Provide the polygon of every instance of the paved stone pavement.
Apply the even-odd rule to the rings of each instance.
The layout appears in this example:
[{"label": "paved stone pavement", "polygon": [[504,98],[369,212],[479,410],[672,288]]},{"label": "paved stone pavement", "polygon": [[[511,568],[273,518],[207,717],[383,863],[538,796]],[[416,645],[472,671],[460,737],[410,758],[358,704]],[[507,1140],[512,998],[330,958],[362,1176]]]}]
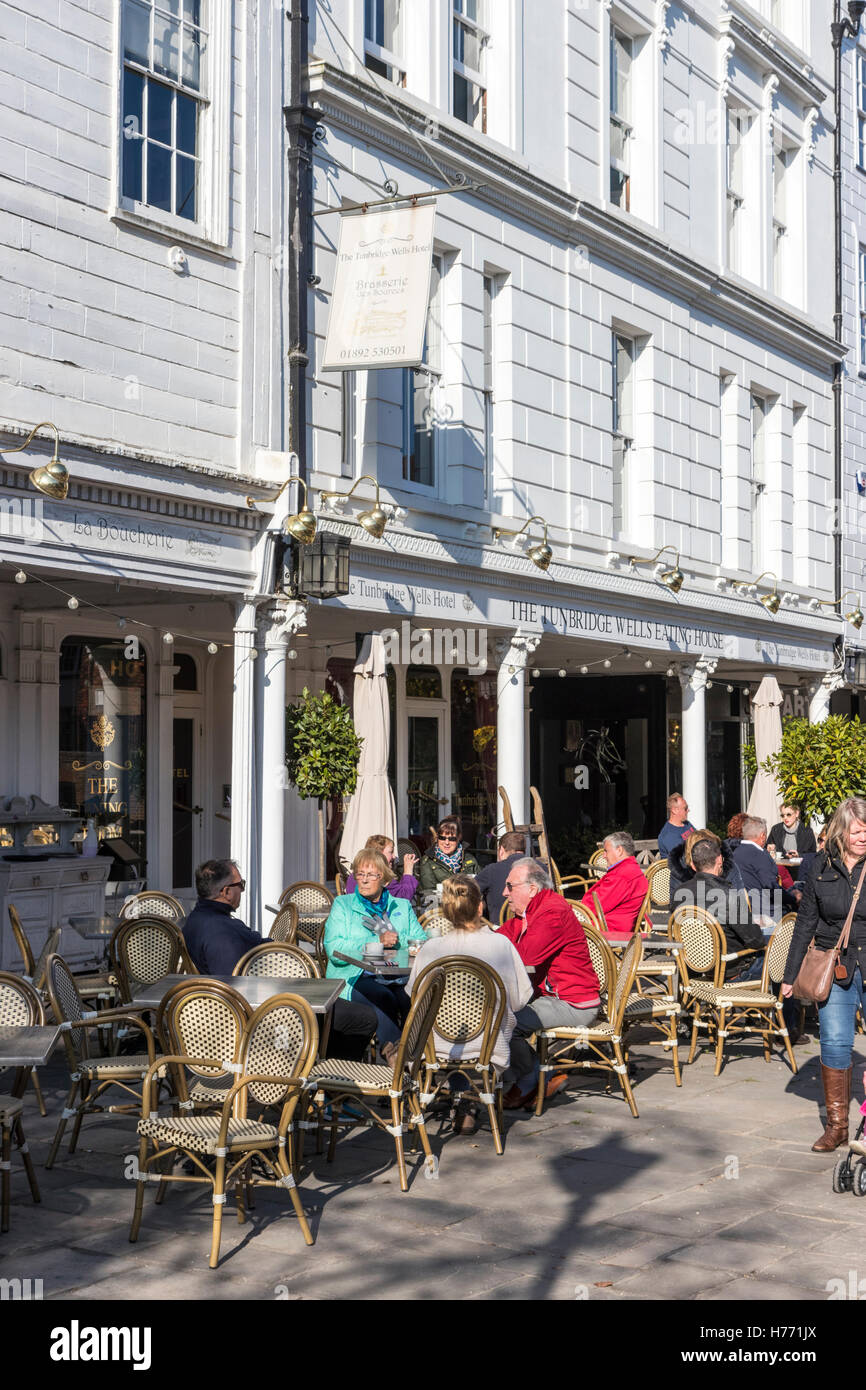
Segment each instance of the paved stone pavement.
[{"label": "paved stone pavement", "polygon": [[[557,1096],[541,1119],[521,1113],[507,1120],[505,1155],[498,1159],[485,1126],[471,1139],[431,1131],[442,1162],[438,1180],[427,1180],[414,1161],[409,1194],[400,1194],[390,1137],[359,1128],[339,1143],[337,1161],[305,1163],[302,1191],[317,1242],[306,1249],[286,1196],[264,1189],[247,1224],[239,1226],[227,1204],[220,1269],[207,1269],[211,1207],[204,1189],[173,1186],[159,1208],[148,1189],[140,1242],[127,1242],[134,1186],[123,1178],[123,1156],[135,1151],[133,1119],[118,1115],[86,1120],[76,1154],[62,1150],[52,1173],[41,1167],[63,1101],[66,1073],[57,1061],[41,1073],[50,1115],[40,1120],[31,1089],[26,1094],[26,1127],[44,1200],[35,1207],[14,1155],[11,1230],[0,1241],[4,1277],[42,1279],[44,1298],[73,1299],[550,1299],[827,1300],[829,1281],[866,1268],[866,1200],[831,1193],[832,1158],[812,1155],[808,1148],[819,1132],[817,1045],[796,1049],[801,1071],[795,1078],[780,1059],[766,1065],[754,1043],[736,1046],[718,1080],[707,1052],[684,1071],[681,1090],[657,1051],[636,1047],[638,1120],[589,1073]],[[855,1093],[861,1101],[866,1037],[855,1048]]]}]

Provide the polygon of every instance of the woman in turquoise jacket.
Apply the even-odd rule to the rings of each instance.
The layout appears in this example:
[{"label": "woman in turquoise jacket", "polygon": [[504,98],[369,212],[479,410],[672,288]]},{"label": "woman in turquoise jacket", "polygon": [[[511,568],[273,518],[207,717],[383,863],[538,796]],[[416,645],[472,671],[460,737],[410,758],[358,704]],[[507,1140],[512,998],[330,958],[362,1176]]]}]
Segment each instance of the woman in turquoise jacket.
[{"label": "woman in turquoise jacket", "polygon": [[332,905],[325,928],[324,947],[328,958],[327,977],[345,980],[343,998],[350,999],[358,995],[372,1005],[378,1016],[377,1036],[384,1056],[389,1060],[398,1042],[410,1002],[402,981],[386,980],[355,965],[333,959],[336,951],[359,957],[363,955],[365,946],[376,939],[389,948],[405,949],[413,941],[424,942],[427,938],[409,901],[388,894],[387,886],[394,876],[384,857],[376,850],[361,850],[351,866],[356,880],[355,892],[337,897]]}]

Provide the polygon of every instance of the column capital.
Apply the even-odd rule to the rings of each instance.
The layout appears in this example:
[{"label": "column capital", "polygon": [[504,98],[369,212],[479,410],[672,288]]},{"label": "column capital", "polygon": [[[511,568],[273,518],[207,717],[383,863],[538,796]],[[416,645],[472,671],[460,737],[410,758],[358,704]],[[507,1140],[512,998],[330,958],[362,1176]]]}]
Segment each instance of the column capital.
[{"label": "column capital", "polygon": [[844,672],[834,669],[827,672],[818,680],[812,682],[807,688],[809,696],[813,698],[820,693],[830,696],[847,684]]},{"label": "column capital", "polygon": [[496,639],[495,646],[498,666],[507,665],[512,666],[516,669],[525,669],[529,658],[537,648],[540,643],[543,634],[539,631],[535,631],[518,628],[512,635]]},{"label": "column capital", "polygon": [[715,672],[718,662],[718,658],[700,657],[696,661],[683,664],[678,668],[677,675],[683,690],[688,686],[694,691],[704,689]]},{"label": "column capital", "polygon": [[305,603],[294,601],[278,601],[261,609],[259,620],[266,650],[274,650],[287,646],[295,634],[307,626],[307,613]]}]

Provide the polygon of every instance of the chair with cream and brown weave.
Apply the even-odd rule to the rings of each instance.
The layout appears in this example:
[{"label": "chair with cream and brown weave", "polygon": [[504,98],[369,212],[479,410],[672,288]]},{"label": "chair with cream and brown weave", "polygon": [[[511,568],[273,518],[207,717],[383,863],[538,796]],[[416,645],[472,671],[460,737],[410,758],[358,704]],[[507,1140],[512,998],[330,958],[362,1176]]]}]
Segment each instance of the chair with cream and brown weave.
[{"label": "chair with cream and brown weave", "polygon": [[[721,925],[709,912],[699,907],[686,905],[675,910],[670,917],[671,936],[682,944],[679,961],[683,1002],[692,1019],[692,1033],[688,1062],[692,1063],[697,1049],[699,1032],[704,1030],[715,1049],[715,1076],[721,1073],[727,1039],[754,1033],[761,1036],[766,1060],[770,1061],[772,1037],[779,1038],[785,1048],[792,1072],[796,1073],[797,1067],[782,1013],[782,1002],[769,987],[769,965],[765,958],[762,980],[755,982],[725,981],[725,965],[733,960],[748,960],[758,954],[753,948],[730,953]],[[773,957],[781,959],[782,936]]]},{"label": "chair with cream and brown weave", "polygon": [[112,936],[109,947],[110,959],[119,984],[122,1001],[128,1004],[142,988],[154,984],[165,976],[172,974],[199,974],[189,956],[182,933],[175,923],[163,917],[142,917],[122,921]]},{"label": "chair with cream and brown weave", "polygon": [[299,979],[321,978],[321,971],[314,957],[300,947],[286,943],[268,941],[254,947],[238,961],[232,973],[235,976]]},{"label": "chair with cream and brown weave", "polygon": [[[58,927],[49,930],[38,958],[34,959],[31,945],[14,906],[10,905],[8,910],[14,936],[24,967],[24,979],[34,990],[40,999],[43,1009],[48,1001],[45,986],[46,963],[49,956],[57,951],[63,931]],[[37,1072],[34,1067],[31,1074],[32,1083],[41,1116],[45,1117],[47,1113]]]},{"label": "chair with cream and brown weave", "polygon": [[[60,1024],[70,1072],[70,1087],[45,1167],[53,1166],[68,1119],[75,1120],[68,1153],[74,1153],[84,1115],[90,1114],[135,1112],[141,1101],[140,1084],[156,1056],[153,1034],[138,1014],[118,1009],[87,1012],[68,964],[56,954],[49,957],[47,964],[47,987],[55,1020]],[[140,1054],[91,1057],[89,1047],[90,1029],[123,1021],[143,1034],[146,1051]],[[133,1103],[107,1106],[100,1103],[106,1091],[115,1085],[132,1097]]]},{"label": "chair with cream and brown weave", "polygon": [[[243,1032],[235,1075],[218,1114],[160,1115],[156,1107],[158,1067],[152,1066],[145,1081],[141,1118],[138,1125],[139,1145],[135,1205],[129,1241],[137,1241],[143,1210],[144,1189],[146,1181],[198,1183],[212,1189],[212,1229],[209,1267],[218,1265],[223,1213],[228,1188],[234,1186],[239,1224],[245,1220],[245,1208],[256,1186],[287,1187],[306,1245],[314,1240],[299,1196],[296,1148],[293,1142],[294,1115],[318,1050],[318,1026],[307,1002],[294,994],[271,997],[254,1011]],[[217,1056],[179,1054],[168,1055],[164,1061],[173,1068],[220,1068],[223,1059]],[[173,1161],[180,1157],[193,1167],[192,1175],[172,1172]],[[262,1112],[259,1118],[249,1118],[250,1105]],[[206,1158],[214,1159],[213,1168],[206,1167]],[[274,1111],[273,1120],[260,1117]]]},{"label": "chair with cream and brown weave", "polygon": [[290,885],[281,893],[278,903],[280,909],[292,903],[298,908],[298,923],[293,944],[302,939],[311,944],[318,964],[324,974],[327,968],[327,958],[323,945],[326,920],[321,914],[329,910],[336,897],[324,886],[312,881],[300,881]]},{"label": "chair with cream and brown weave", "polygon": [[425,932],[433,929],[435,935],[445,935],[454,931],[454,924],[444,914],[440,909],[434,908],[422,914],[419,919],[419,924]]},{"label": "chair with cream and brown weave", "polygon": [[[598,979],[602,1003],[599,1019],[583,1027],[560,1027],[541,1030],[535,1035],[540,1068],[535,1110],[537,1116],[542,1115],[548,1073],[592,1069],[616,1076],[633,1116],[639,1117],[629,1078],[624,1047],[624,1015],[631,997],[635,978],[640,962],[642,946],[640,935],[636,933],[628,945],[618,967],[611,948],[598,932],[589,927],[584,927],[590,959]],[[572,1055],[577,1044],[590,1052],[590,1059]]]},{"label": "chair with cream and brown weave", "polygon": [[183,905],[173,895],[157,890],[145,890],[123,899],[119,917],[120,922],[142,917],[160,918],[177,923],[183,922],[186,914]]},{"label": "chair with cream and brown weave", "polygon": [[155,1030],[165,1055],[207,1056],[219,1057],[223,1064],[220,1068],[169,1066],[174,1103],[179,1112],[206,1110],[221,1107],[232,1086],[243,1032],[253,1012],[251,1005],[234,989],[226,983],[205,977],[192,976],[175,984],[162,999],[157,1015]]},{"label": "chair with cream and brown weave", "polygon": [[[419,1131],[424,1154],[425,1176],[437,1177],[438,1163],[431,1150],[420,1098],[427,1044],[440,1006],[445,985],[445,971],[435,967],[427,973],[422,988],[416,983],[409,1012],[394,1057],[393,1067],[349,1060],[327,1059],[317,1062],[309,1076],[319,1084],[315,1102],[322,1111],[328,1101],[331,1107],[331,1130],[327,1159],[332,1162],[335,1152],[342,1105],[346,1100],[363,1111],[368,1120],[394,1137],[401,1191],[408,1192],[408,1179],[403,1145],[404,1119]],[[387,1123],[379,1109],[379,1102],[390,1102],[391,1125]]]},{"label": "chair with cream and brown weave", "polygon": [[590,856],[588,862],[588,866],[591,878],[596,880],[603,876],[608,867],[607,859],[603,848],[599,846]]},{"label": "chair with cream and brown weave", "polygon": [[297,936],[298,922],[298,909],[295,904],[290,903],[279,909],[272,923],[269,935],[271,941],[295,945]]},{"label": "chair with cream and brown weave", "polygon": [[649,914],[669,914],[671,905],[670,900],[671,887],[670,880],[670,867],[667,859],[661,859],[649,865],[645,872],[649,888]]},{"label": "chair with cream and brown weave", "polygon": [[[0,1095],[0,1199],[1,1212],[0,1231],[7,1232],[9,1225],[11,1167],[11,1143],[13,1136],[21,1156],[34,1202],[39,1203],[41,1199],[22,1125],[23,1102],[22,1097],[26,1088],[29,1072],[26,1067],[19,1067],[11,1075],[9,1088]],[[45,1014],[41,998],[33,986],[19,976],[4,972],[0,976],[0,1026],[14,1028],[38,1027],[45,1023]],[[0,1074],[7,1069],[0,1068]]]},{"label": "chair with cream and brown weave", "polygon": [[[439,957],[419,973],[415,983],[415,990],[421,987],[427,975],[437,968],[445,972],[444,992],[426,1050],[422,1103],[425,1107],[433,1103],[439,1091],[455,1076],[463,1076],[467,1088],[451,1093],[455,1104],[474,1101],[484,1105],[488,1115],[496,1153],[502,1155],[502,1082],[492,1058],[506,1005],[506,993],[500,976],[484,962],[465,955]],[[477,1055],[452,1059],[448,1047],[457,1044],[468,1048]]]}]

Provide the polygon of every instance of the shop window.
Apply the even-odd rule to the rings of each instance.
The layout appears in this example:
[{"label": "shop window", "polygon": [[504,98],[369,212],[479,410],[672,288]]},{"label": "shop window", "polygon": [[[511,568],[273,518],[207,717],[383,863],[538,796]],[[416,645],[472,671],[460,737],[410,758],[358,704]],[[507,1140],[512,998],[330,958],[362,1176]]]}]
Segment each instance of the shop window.
[{"label": "shop window", "polygon": [[435,667],[412,666],[407,669],[406,684],[406,698],[437,699],[442,699],[442,685],[441,674]]},{"label": "shop window", "polygon": [[72,636],[62,643],[60,656],[59,781],[60,804],[95,820],[100,838],[122,838],[134,848],[143,863],[146,858],[146,663],[143,651],[133,660],[126,655],[128,642]]},{"label": "shop window", "polygon": [[175,692],[196,692],[198,688],[197,675],[197,665],[194,657],[188,654],[175,653],[175,670],[173,688]]},{"label": "shop window", "polygon": [[496,841],[497,806],[496,681],[490,676],[470,677],[466,671],[454,671],[451,684],[451,809],[462,819],[465,838],[470,845],[481,850],[494,850]]}]

